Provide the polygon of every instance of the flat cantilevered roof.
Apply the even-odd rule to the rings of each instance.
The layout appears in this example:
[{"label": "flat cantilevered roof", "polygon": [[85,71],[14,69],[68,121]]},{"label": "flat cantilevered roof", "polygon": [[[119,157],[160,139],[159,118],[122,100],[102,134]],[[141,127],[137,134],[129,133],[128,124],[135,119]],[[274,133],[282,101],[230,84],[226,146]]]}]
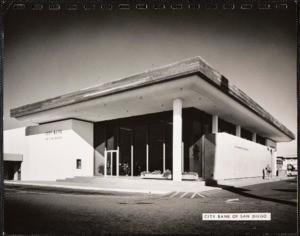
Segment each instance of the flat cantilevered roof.
[{"label": "flat cantilevered roof", "polygon": [[172,110],[172,99],[179,97],[183,99],[183,107],[195,107],[212,114],[219,115],[220,118],[241,126],[253,132],[276,141],[289,141],[295,138],[294,134],[281,123],[243,92],[235,86],[230,83],[227,79],[214,69],[200,57],[196,57],[164,66],[118,80],[87,88],[74,92],[19,107],[11,110],[11,117],[36,123],[42,123],[71,118],[76,118],[94,122],[163,111]]}]

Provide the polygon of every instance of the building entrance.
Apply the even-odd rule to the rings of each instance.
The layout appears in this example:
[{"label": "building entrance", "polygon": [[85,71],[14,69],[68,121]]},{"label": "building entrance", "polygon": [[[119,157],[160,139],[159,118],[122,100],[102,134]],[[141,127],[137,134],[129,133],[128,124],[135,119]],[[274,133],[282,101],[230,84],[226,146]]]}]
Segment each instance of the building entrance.
[{"label": "building entrance", "polygon": [[7,180],[21,180],[21,161],[4,161],[4,179]]},{"label": "building entrance", "polygon": [[105,150],[105,154],[104,171],[104,176],[119,176],[119,150]]}]

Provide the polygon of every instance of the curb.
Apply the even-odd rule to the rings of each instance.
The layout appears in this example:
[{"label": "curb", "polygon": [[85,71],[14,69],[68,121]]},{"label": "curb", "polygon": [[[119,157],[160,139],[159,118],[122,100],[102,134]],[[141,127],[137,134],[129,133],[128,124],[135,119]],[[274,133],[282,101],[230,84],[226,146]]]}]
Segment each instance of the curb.
[{"label": "curb", "polygon": [[44,187],[56,189],[56,188],[72,190],[80,190],[97,191],[116,192],[120,192],[135,193],[154,194],[160,194],[158,195],[167,194],[171,192],[172,191],[161,191],[153,190],[155,191],[149,190],[130,189],[126,189],[102,188],[96,187],[80,186],[76,186],[64,185],[54,184],[48,185],[50,184],[32,183],[24,183],[8,182],[4,182],[5,185],[25,186],[29,186]]}]

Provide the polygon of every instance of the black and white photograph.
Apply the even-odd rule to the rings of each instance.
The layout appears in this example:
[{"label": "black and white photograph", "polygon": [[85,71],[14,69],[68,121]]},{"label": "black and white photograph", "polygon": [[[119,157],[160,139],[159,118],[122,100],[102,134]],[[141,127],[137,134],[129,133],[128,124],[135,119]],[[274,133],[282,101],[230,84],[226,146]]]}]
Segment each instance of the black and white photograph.
[{"label": "black and white photograph", "polygon": [[3,234],[84,234],[91,235],[120,234],[124,235],[165,234],[226,235],[263,235],[283,234],[296,235],[298,231],[297,104],[297,2],[284,0],[279,1],[231,1],[183,0],[179,1],[97,0],[9,0],[2,3],[3,25],[3,161]]}]

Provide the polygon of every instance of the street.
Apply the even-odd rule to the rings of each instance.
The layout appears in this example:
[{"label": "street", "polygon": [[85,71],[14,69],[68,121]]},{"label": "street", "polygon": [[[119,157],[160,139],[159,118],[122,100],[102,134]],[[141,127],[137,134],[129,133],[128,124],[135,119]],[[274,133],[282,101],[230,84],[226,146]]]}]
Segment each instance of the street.
[{"label": "street", "polygon": [[[150,234],[154,233],[165,234],[224,234],[251,233],[296,233],[297,226],[297,183],[296,179],[261,184],[238,188],[223,185],[223,189],[204,192],[173,192],[166,195],[127,194],[96,194],[76,192],[51,191],[27,188],[7,187],[5,195],[5,234],[12,234],[92,234],[111,233],[134,234]],[[271,213],[271,221],[202,221],[202,213]]]}]

